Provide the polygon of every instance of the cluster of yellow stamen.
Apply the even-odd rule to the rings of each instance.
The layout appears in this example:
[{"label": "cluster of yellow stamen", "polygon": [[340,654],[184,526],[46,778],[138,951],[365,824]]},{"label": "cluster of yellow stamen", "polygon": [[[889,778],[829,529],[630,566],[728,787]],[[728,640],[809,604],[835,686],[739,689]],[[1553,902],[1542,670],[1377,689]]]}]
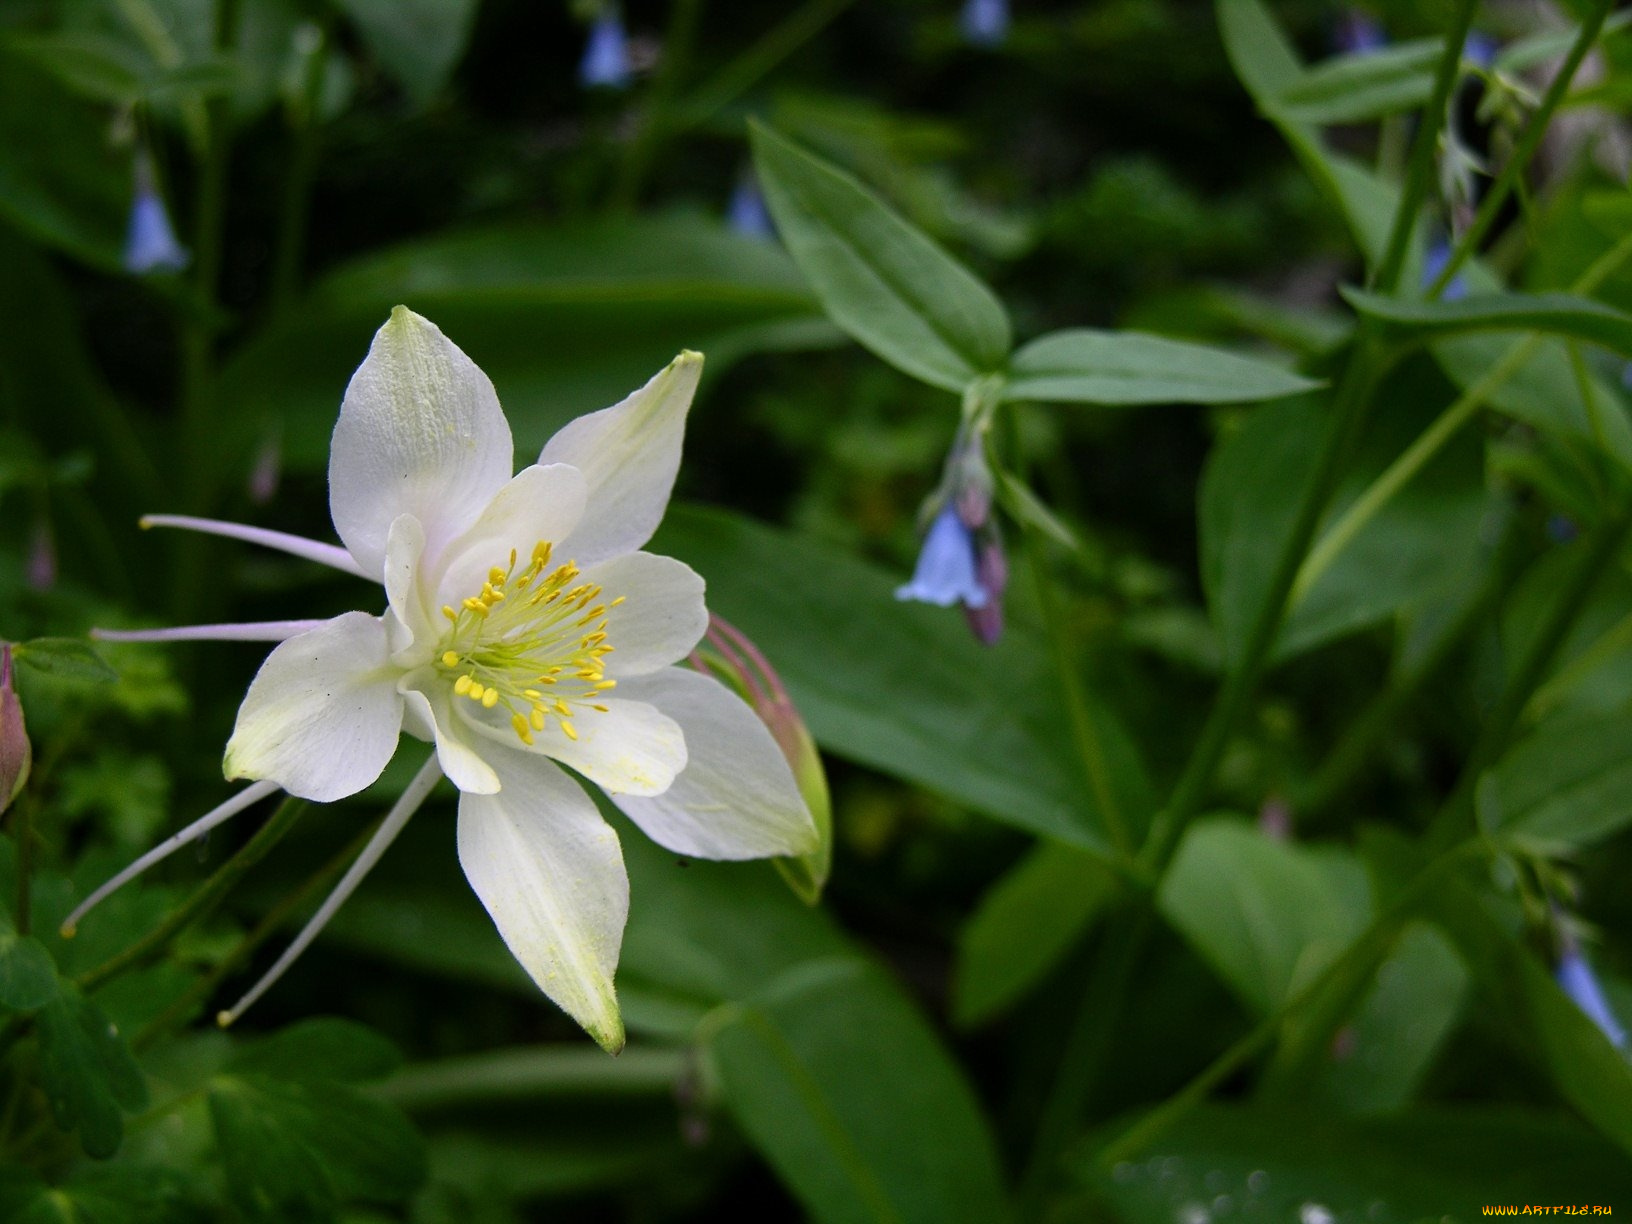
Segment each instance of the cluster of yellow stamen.
[{"label": "cluster of yellow stamen", "polygon": [[605,713],[607,707],[597,701],[617,683],[604,676],[604,657],[614,649],[607,641],[607,613],[625,600],[622,596],[600,603],[601,586],[577,581],[582,574],[573,560],[550,569],[552,544],[542,541],[534,547],[529,565],[517,572],[518,554],[512,549],[506,568],[493,567],[479,593],[441,610],[451,625],[436,661],[455,676],[453,692],[490,710],[502,705],[510,713],[512,726],[522,743],[531,745],[553,715],[566,736],[576,741],[575,706]]}]

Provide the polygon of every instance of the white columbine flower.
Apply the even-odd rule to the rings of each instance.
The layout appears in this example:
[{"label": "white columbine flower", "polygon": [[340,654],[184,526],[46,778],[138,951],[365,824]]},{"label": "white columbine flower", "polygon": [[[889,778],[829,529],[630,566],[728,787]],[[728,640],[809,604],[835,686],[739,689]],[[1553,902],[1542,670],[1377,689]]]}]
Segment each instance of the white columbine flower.
[{"label": "white columbine flower", "polygon": [[679,561],[640,551],[662,518],[679,464],[685,418],[703,361],[688,351],[621,404],[571,421],[547,443],[538,462],[513,475],[511,433],[488,377],[429,321],[398,306],[347,387],[331,445],[330,510],[343,547],[211,520],[156,515],[143,522],[233,536],[320,561],[384,585],[385,612],[350,612],[326,621],[222,625],[103,635],[107,638],[279,640],[248,689],[226,750],[225,774],[255,783],[102,886],[64,925],[154,861],[277,789],[322,803],[357,793],[380,776],[404,731],[436,748],[366,849],[282,959],[221,1021],[230,1023],[303,950],[444,774],[460,789],[457,840],[461,865],[509,948],[542,989],[610,1051],[624,1042],[612,980],[627,912],[628,886],[617,837],[563,764],[602,789],[649,837],[678,854],[719,860],[802,854],[816,847],[816,828],[772,735],[745,703],[714,680],[679,666],[707,628],[703,579]]}]

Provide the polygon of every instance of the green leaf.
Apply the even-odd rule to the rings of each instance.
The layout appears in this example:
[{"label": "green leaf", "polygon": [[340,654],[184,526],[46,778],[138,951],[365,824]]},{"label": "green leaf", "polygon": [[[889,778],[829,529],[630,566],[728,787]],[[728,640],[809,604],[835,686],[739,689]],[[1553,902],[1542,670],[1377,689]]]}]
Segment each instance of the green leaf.
[{"label": "green leaf", "polygon": [[[1466,581],[1480,557],[1480,532],[1488,501],[1480,440],[1470,434],[1456,438],[1361,528],[1291,608],[1276,644],[1276,657],[1286,659],[1334,638],[1379,622],[1443,586]],[[1261,606],[1285,536],[1289,531],[1325,427],[1324,408],[1308,398],[1257,407],[1237,431],[1220,442],[1206,464],[1198,502],[1203,585],[1226,659],[1238,656]],[[1404,365],[1379,391],[1369,427],[1334,496],[1320,531],[1323,535],[1424,426],[1444,386],[1426,362]]]},{"label": "green leaf", "polygon": [[1066,401],[1111,405],[1174,403],[1238,403],[1277,398],[1310,390],[1321,384],[1272,364],[1212,347],[1131,332],[1070,329],[1043,336],[1022,347],[1011,360],[1003,395],[1006,400]]},{"label": "green leaf", "polygon": [[1124,1224],[1173,1224],[1174,1220],[1200,1219],[1221,1196],[1228,1199],[1231,1219],[1268,1220],[1472,1221],[1487,1204],[1618,1204],[1632,1194],[1632,1176],[1624,1159],[1579,1125],[1552,1115],[1517,1111],[1438,1107],[1384,1119],[1360,1120],[1317,1111],[1203,1104],[1186,1113],[1136,1158],[1108,1169],[1083,1157],[1075,1164],[1079,1176]]},{"label": "green leaf", "polygon": [[1424,338],[1488,331],[1533,331],[1559,335],[1602,345],[1625,355],[1632,355],[1632,315],[1593,300],[1565,294],[1481,293],[1453,301],[1392,298],[1344,286],[1342,295],[1357,311],[1399,333]]},{"label": "green leaf", "polygon": [[102,107],[73,96],[51,73],[17,53],[0,47],[0,215],[40,240],[93,265],[112,270],[119,268],[131,182],[128,157],[114,154],[105,138],[107,118]]},{"label": "green leaf", "polygon": [[371,51],[417,104],[424,105],[439,91],[462,56],[469,39],[477,6],[476,0],[337,0],[338,6],[354,24]]},{"label": "green leaf", "polygon": [[14,1166],[0,1166],[0,1218],[11,1224],[189,1224],[209,1218],[195,1196],[191,1177],[177,1170],[159,1166],[121,1163],[113,1166],[79,1168],[61,1184],[51,1185],[32,1170]]},{"label": "green leaf", "polygon": [[77,1129],[84,1151],[94,1157],[109,1157],[119,1148],[123,1135],[122,1110],[135,1110],[146,1104],[147,1093],[142,1074],[126,1044],[103,1010],[68,983],[61,983],[56,997],[37,1014],[42,1078],[58,1126],[65,1130]]},{"label": "green leaf", "polygon": [[1388,960],[1379,968],[1372,986],[1334,1044],[1312,1087],[1312,1094],[1352,1114],[1394,1112],[1408,1105],[1460,1016],[1467,994],[1468,975],[1452,947],[1436,929],[1420,923],[1407,927]]},{"label": "green leaf", "polygon": [[1574,849],[1593,844],[1632,824],[1632,718],[1622,711],[1609,716],[1567,716],[1549,719],[1511,749],[1481,780],[1477,793],[1477,809],[1481,826],[1493,835],[1554,851]]},{"label": "green leaf", "polygon": [[740,1125],[792,1189],[813,1219],[824,1224],[942,1224],[946,1221],[1001,1221],[1005,1214],[996,1156],[976,1102],[931,1031],[889,979],[867,963],[849,959],[811,963],[770,984],[758,997],[727,1011],[710,1044],[728,1106]]},{"label": "green leaf", "polygon": [[381,1079],[400,1067],[401,1055],[388,1040],[364,1025],[346,1019],[321,1017],[304,1020],[286,1027],[235,1054],[230,1066],[234,1072],[263,1074],[291,1080],[328,1080],[344,1084]]},{"label": "green leaf", "polygon": [[1338,56],[1315,65],[1279,93],[1279,105],[1286,115],[1302,123],[1329,124],[1362,122],[1425,106],[1431,94],[1434,68],[1444,46],[1441,39],[1424,39],[1392,45],[1381,49]]},{"label": "green leaf", "polygon": [[[993,648],[975,642],[958,616],[893,598],[900,579],[832,548],[716,511],[672,507],[655,546],[688,562],[708,580],[710,606],[749,634],[777,667],[818,742],[829,751],[917,783],[1011,824],[1091,850],[1105,850],[1103,825],[1059,709],[1059,682],[1050,653],[1016,626]],[[1105,743],[1110,790],[1130,819],[1152,811],[1150,788],[1129,738],[1109,712],[1096,704],[1092,715]],[[1005,694],[1001,717],[991,714],[991,694]]]},{"label": "green leaf", "polygon": [[1214,818],[1195,823],[1185,837],[1156,897],[1159,911],[1250,1007],[1265,1015],[1275,1010],[1344,950],[1362,931],[1370,911],[1369,892],[1362,867],[1347,852],[1314,849],[1273,841],[1238,819]]},{"label": "green leaf", "polygon": [[118,675],[86,640],[74,638],[37,638],[14,646],[13,653],[18,662],[36,671],[63,679],[109,683],[118,681]]},{"label": "green leaf", "polygon": [[56,967],[44,945],[33,936],[20,936],[10,930],[0,930],[0,1007],[22,1012],[35,1011],[55,999],[58,990]]},{"label": "green leaf", "polygon": [[1001,303],[978,278],[854,179],[760,124],[750,127],[756,168],[775,222],[792,255],[834,322],[883,360],[932,385],[960,393],[974,377],[999,369],[1010,351],[1011,331]]},{"label": "green leaf", "polygon": [[90,31],[64,30],[46,34],[13,33],[4,39],[3,46],[48,71],[64,85],[78,94],[104,102],[129,103],[139,96],[147,61],[129,42]]},{"label": "green leaf", "polygon": [[824,346],[840,341],[787,256],[770,244],[739,238],[718,224],[695,218],[656,218],[571,225],[508,225],[442,236],[394,247],[349,263],[323,278],[301,306],[238,350],[222,369],[224,403],[231,401],[245,454],[263,428],[281,429],[286,464],[319,470],[326,462],[340,395],[391,307],[404,302],[433,320],[483,368],[498,389],[521,452],[536,453],[555,430],[575,416],[617,402],[688,347],[706,352],[705,386],[744,355],[761,350]]},{"label": "green leaf", "polygon": [[1099,861],[1081,851],[1055,843],[1040,844],[986,892],[960,932],[953,981],[953,1014],[959,1025],[974,1026],[1007,1008],[1039,983],[1071,950],[1119,892],[1119,880]]},{"label": "green leaf", "polygon": [[217,1075],[209,1084],[208,1106],[232,1199],[250,1220],[278,1224],[291,1220],[330,1219],[339,1204],[352,1201],[393,1202],[407,1198],[425,1178],[424,1148],[417,1133],[396,1109],[343,1084],[311,1079],[289,1080],[258,1073]]}]

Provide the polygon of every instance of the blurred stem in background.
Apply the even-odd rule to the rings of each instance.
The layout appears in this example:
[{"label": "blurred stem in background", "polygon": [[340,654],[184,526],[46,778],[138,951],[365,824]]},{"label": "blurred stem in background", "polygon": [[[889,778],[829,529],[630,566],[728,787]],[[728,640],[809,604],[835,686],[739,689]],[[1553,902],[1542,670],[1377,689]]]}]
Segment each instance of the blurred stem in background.
[{"label": "blurred stem in background", "polygon": [[305,253],[311,189],[321,142],[324,88],[330,57],[333,34],[332,18],[326,16],[321,22],[304,26],[297,32],[298,46],[304,57],[300,88],[286,109],[290,128],[290,147],[276,239],[270,309],[274,318],[285,313],[299,289]]},{"label": "blurred stem in background", "polygon": [[655,156],[671,125],[670,117],[674,101],[694,50],[704,6],[703,0],[675,0],[663,41],[656,76],[648,90],[635,134],[625,146],[610,198],[610,210],[616,213],[628,213],[635,208]]}]

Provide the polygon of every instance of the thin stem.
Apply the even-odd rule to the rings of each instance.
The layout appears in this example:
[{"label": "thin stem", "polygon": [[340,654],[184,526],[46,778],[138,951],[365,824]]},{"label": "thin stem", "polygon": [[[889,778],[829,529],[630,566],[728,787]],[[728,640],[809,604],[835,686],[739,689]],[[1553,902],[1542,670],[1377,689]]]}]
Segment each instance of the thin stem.
[{"label": "thin stem", "polygon": [[1078,1128],[1111,1051],[1114,1029],[1133,990],[1135,974],[1147,949],[1153,912],[1147,896],[1140,896],[1118,920],[1107,924],[1044,1105],[1018,1192],[1018,1220],[1038,1219],[1062,1154]]},{"label": "thin stem", "polygon": [[25,936],[31,932],[31,883],[33,867],[33,845],[32,794],[21,794],[15,807],[14,830],[18,845],[17,864],[16,929],[18,935]]},{"label": "thin stem", "polygon": [[680,1049],[629,1047],[613,1060],[597,1049],[556,1046],[532,1046],[454,1058],[408,1067],[372,1089],[373,1095],[409,1110],[567,1096],[592,1096],[598,1099],[623,1096],[671,1095],[686,1069],[686,1053]]},{"label": "thin stem", "polygon": [[186,901],[153,931],[100,965],[80,975],[75,982],[88,993],[122,973],[158,957],[180,932],[213,909],[251,868],[261,860],[291,829],[306,805],[305,801],[291,796],[285,799],[249,841],[230,858]]},{"label": "thin stem", "polygon": [[[1545,338],[1535,333],[1514,344],[1502,358],[1461,394],[1343,513],[1323,535],[1301,566],[1289,601],[1295,606],[1349,543],[1393,496],[1409,483],[1510,378],[1516,375],[1538,350]],[[1627,234],[1601,256],[1578,277],[1568,292],[1589,297],[1632,256],[1632,234]]]},{"label": "thin stem", "polygon": [[676,133],[705,123],[751,88],[858,0],[812,0],[788,17],[702,85],[674,117],[670,131]]},{"label": "thin stem", "polygon": [[1363,325],[1338,386],[1322,446],[1289,533],[1281,549],[1272,578],[1241,653],[1224,684],[1166,808],[1157,814],[1140,857],[1145,866],[1161,869],[1188,823],[1196,816],[1207,797],[1216,770],[1236,725],[1251,701],[1284,618],[1295,579],[1362,421],[1369,398],[1389,356]]},{"label": "thin stem", "polygon": [[132,1041],[132,1048],[139,1053],[148,1048],[165,1033],[182,1024],[214,991],[221,981],[246,960],[319,890],[329,885],[364,848],[384,820],[384,816],[366,827],[291,893],[281,899],[201,978],[144,1027]]},{"label": "thin stem", "polygon": [[657,74],[649,91],[646,112],[633,139],[627,147],[612,194],[611,204],[614,211],[627,211],[636,206],[647,174],[662,142],[673,130],[671,106],[695,44],[704,0],[676,0],[672,8]]},{"label": "thin stem", "polygon": [[1096,1158],[1103,1168],[1138,1155],[1269,1045],[1284,1026],[1317,999],[1358,961],[1375,957],[1379,947],[1390,942],[1409,919],[1422,896],[1439,883],[1441,877],[1465,858],[1483,850],[1483,843],[1475,839],[1448,850],[1422,869],[1385,912],[1377,917],[1340,955],[1174,1095],[1130,1126],[1122,1135],[1100,1151]]},{"label": "thin stem", "polygon": [[1428,833],[1429,846],[1442,846],[1470,831],[1474,791],[1481,774],[1493,763],[1507,745],[1525,709],[1599,580],[1620,552],[1632,527],[1632,503],[1625,505],[1600,527],[1589,545],[1582,543],[1583,553],[1514,668],[1508,682],[1488,714],[1451,795],[1442,808]]},{"label": "thin stem", "polygon": [[1127,821],[1110,780],[1108,759],[1084,691],[1080,669],[1070,642],[1058,596],[1046,573],[1037,531],[1028,523],[1021,528],[1027,565],[1031,573],[1063,692],[1077,750],[1097,809],[1115,846],[1125,854],[1131,851],[1132,843]]},{"label": "thin stem", "polygon": [[1371,288],[1382,293],[1393,293],[1398,287],[1415,228],[1433,181],[1439,136],[1460,71],[1463,47],[1478,7],[1478,0],[1462,0],[1454,15],[1436,71],[1433,90],[1423,114],[1411,152],[1405,184],[1394,213],[1383,257],[1374,270]]},{"label": "thin stem", "polygon": [[1546,133],[1551,117],[1563,100],[1584,58],[1596,42],[1612,6],[1612,0],[1596,0],[1536,110],[1532,113],[1496,180],[1486,194],[1472,222],[1452,251],[1444,267],[1427,290],[1429,297],[1438,297],[1479,246],[1494,223],[1508,196],[1518,184]]}]

